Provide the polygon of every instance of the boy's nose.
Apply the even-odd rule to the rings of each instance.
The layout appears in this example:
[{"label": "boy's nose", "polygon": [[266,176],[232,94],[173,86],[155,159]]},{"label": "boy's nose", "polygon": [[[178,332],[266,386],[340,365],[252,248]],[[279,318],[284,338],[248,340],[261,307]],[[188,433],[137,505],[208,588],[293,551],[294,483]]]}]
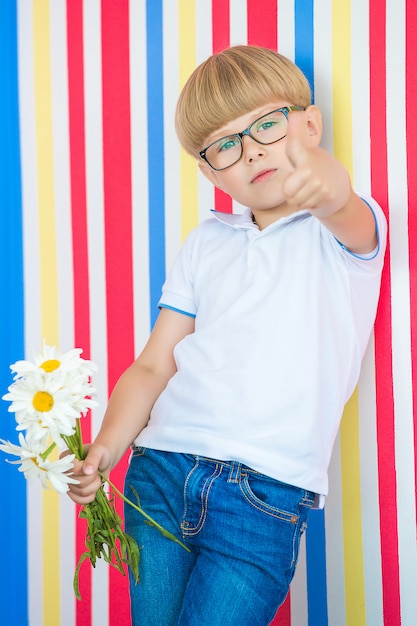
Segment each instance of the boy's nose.
[{"label": "boy's nose", "polygon": [[247,135],[242,138],[242,146],[244,158],[250,161],[256,158],[261,158],[265,155],[266,151],[266,146],[257,142],[251,137]]}]

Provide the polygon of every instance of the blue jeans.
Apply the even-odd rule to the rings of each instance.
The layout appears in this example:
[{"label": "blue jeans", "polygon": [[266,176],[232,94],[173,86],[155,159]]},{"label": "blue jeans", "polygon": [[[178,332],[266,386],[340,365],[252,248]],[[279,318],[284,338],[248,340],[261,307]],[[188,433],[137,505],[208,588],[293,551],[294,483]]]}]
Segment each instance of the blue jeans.
[{"label": "blue jeans", "polygon": [[145,523],[144,518],[129,505],[125,507],[126,531],[135,537],[141,549],[140,566],[140,583],[136,585],[132,579],[130,589],[133,626],[267,626],[287,594],[297,561],[300,538],[306,526],[307,517],[314,500],[314,493],[276,481],[237,462],[222,462],[193,455],[159,451],[135,447],[125,481],[125,495],[134,501],[131,484],[139,495],[142,508],[165,528],[174,534],[190,548],[190,552],[166,538],[156,529]]}]

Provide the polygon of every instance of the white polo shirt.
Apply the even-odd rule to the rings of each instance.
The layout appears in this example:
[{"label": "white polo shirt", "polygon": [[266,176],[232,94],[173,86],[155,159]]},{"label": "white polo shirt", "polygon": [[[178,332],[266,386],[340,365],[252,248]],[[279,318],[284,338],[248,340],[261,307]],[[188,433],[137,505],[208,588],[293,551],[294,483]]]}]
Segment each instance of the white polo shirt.
[{"label": "white polo shirt", "polygon": [[179,342],[174,351],[177,371],[155,404],[148,424],[135,441],[137,445],[168,451],[191,453],[221,460],[236,460],[278,480],[322,494],[328,494],[327,469],[344,406],[356,386],[362,358],[371,333],[376,312],[386,238],[386,221],[381,209],[372,199],[364,198],[373,211],[377,223],[379,243],[376,252],[362,257],[349,253],[320,222],[307,211],[301,211],[277,221],[261,231],[253,224],[249,209],[242,215],[216,214],[196,228],[188,237],[163,288],[160,306],[174,309],[195,317],[195,332]]}]

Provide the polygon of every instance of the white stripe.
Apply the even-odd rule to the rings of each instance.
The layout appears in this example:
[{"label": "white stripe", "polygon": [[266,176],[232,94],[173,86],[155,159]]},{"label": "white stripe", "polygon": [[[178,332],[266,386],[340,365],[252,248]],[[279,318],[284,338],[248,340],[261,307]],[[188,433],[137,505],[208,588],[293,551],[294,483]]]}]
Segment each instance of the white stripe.
[{"label": "white stripe", "polygon": [[[372,337],[362,365],[362,371],[358,386],[359,426],[360,432],[360,463],[361,497],[365,606],[368,623],[383,623],[381,558],[380,549],[380,528],[378,482],[378,464],[376,420],[375,372],[374,343]],[[360,0],[352,0],[352,30],[351,53],[352,88],[352,126],[353,184],[356,190],[370,193],[371,188],[370,175],[370,146],[369,71],[369,7]]]},{"label": "white stripe", "polygon": [[[344,626],[346,610],[345,603],[345,583],[344,560],[342,491],[340,432],[334,446],[332,458],[329,468],[329,494],[326,500],[325,511],[326,545],[326,566],[328,617],[329,623]],[[321,109],[323,120],[323,132],[321,145],[330,152],[333,152],[333,117],[332,52],[332,0],[323,0],[314,4],[314,86],[315,104]]]},{"label": "white stripe", "polygon": [[33,25],[32,4],[26,0],[18,0],[19,87],[20,130],[22,181],[22,186],[24,265],[24,286],[25,310],[31,313],[25,315],[25,333],[26,355],[32,355],[34,351],[39,352],[39,340],[41,333],[41,322],[39,248],[39,240],[37,175],[36,158],[36,131],[34,94],[33,37]]},{"label": "white stripe", "polygon": [[294,4],[294,0],[288,0],[287,2],[278,2],[278,52],[282,54],[293,61],[295,58],[295,25]]},{"label": "white stripe", "polygon": [[[65,0],[59,0],[50,4],[51,44],[51,70],[54,184],[54,195],[56,230],[58,297],[59,348],[64,351],[74,348],[74,331],[73,266],[72,252],[70,186],[69,136],[68,99],[68,77],[66,5]],[[75,622],[75,598],[72,585],[74,570],[75,536],[75,517],[73,513],[73,504],[69,498],[64,496],[59,498],[59,526],[60,540],[59,575],[61,595],[60,600],[61,622],[69,624]]]},{"label": "white stripe", "polygon": [[[32,3],[25,0],[18,0],[17,9],[18,24],[19,101],[22,183],[24,287],[25,315],[25,350],[27,358],[31,358],[34,351],[39,352],[39,340],[41,336],[39,246],[36,163],[36,148],[33,49],[33,22]],[[27,484],[28,605],[29,624],[43,624],[43,610],[42,601],[43,597],[42,578],[43,564],[42,535],[41,484]]]},{"label": "white stripe", "polygon": [[363,552],[364,570],[365,604],[367,623],[383,624],[382,587],[382,571],[381,560],[380,537],[379,494],[376,419],[375,374],[374,341],[372,336],[362,364],[362,371],[358,387],[359,422],[360,436],[360,463]]},{"label": "white stripe", "polygon": [[[340,433],[335,443],[331,462],[329,468],[329,494],[326,500],[325,511],[326,545],[326,567],[328,616],[329,624],[344,626],[346,609],[345,604],[345,587],[343,525],[341,459],[340,438]],[[333,152],[333,120],[332,65],[332,0],[323,0],[314,4],[314,84],[315,104],[320,108],[323,118],[323,132],[321,145],[330,152]]]},{"label": "white stripe", "polygon": [[291,611],[291,622],[292,626],[300,626],[308,624],[308,611],[307,584],[306,550],[305,534],[303,535],[300,545],[298,564],[296,570],[290,589],[291,593],[291,601],[290,605]]},{"label": "white stripe", "polygon": [[345,586],[343,523],[342,481],[341,464],[340,432],[334,446],[332,458],[329,469],[329,494],[326,499],[325,512],[326,542],[326,564],[327,586],[328,618],[329,625],[346,626]]},{"label": "white stripe", "polygon": [[[211,2],[203,3],[197,1],[196,10],[196,43],[197,65],[207,59],[212,53],[212,17]],[[207,180],[198,169],[198,186],[199,222],[200,222],[210,217],[210,212],[214,207],[214,187],[212,183]],[[209,23],[210,28],[206,27]]]},{"label": "white stripe", "polygon": [[[83,12],[84,30],[83,34],[84,54],[85,124],[86,177],[88,241],[89,255],[91,358],[99,368],[94,377],[94,385],[98,390],[97,397],[100,407],[92,412],[92,436],[96,436],[107,402],[107,327],[106,304],[105,267],[103,175],[102,156],[103,152],[102,145],[101,52],[101,15],[100,0],[91,0],[83,3]],[[93,626],[108,626],[108,568],[101,565],[92,570],[92,604]]]},{"label": "white stripe", "polygon": [[150,327],[149,294],[149,275],[148,198],[147,123],[146,57],[146,9],[145,2],[130,2],[129,26],[130,30],[130,93],[131,127],[132,185],[132,229],[134,316],[135,355],[139,354],[148,339]]},{"label": "white stripe", "polygon": [[333,105],[332,82],[332,4],[331,0],[323,0],[314,3],[314,82],[315,104],[320,108],[323,118],[323,132],[321,145],[330,152],[333,152]]},{"label": "white stripe", "polygon": [[230,15],[230,45],[247,44],[247,3],[241,0],[230,0],[230,7],[229,11]]},{"label": "white stripe", "polygon": [[404,3],[387,2],[387,31],[386,36],[387,54],[387,127],[391,257],[392,297],[392,347],[395,419],[395,442],[397,481],[397,502],[401,603],[401,616],[404,624],[414,624],[417,614],[417,598],[415,583],[417,579],[417,572],[415,489],[414,474],[415,468],[412,393],[410,318],[410,302],[409,281],[407,179],[405,105],[405,16]]},{"label": "white stripe", "polygon": [[65,351],[74,348],[74,314],[73,279],[73,264],[71,231],[72,227],[71,209],[69,128],[68,89],[67,29],[66,16],[66,0],[58,0],[50,4],[51,44],[51,72],[52,106],[54,189],[55,218],[56,222],[58,300],[59,341],[61,350]]},{"label": "white stripe", "polygon": [[[230,45],[247,45],[248,28],[247,7],[247,3],[240,0],[230,0]],[[234,199],[232,199],[232,207],[233,213],[239,214],[243,212],[246,208]],[[213,186],[210,184],[212,191],[212,195],[208,196],[214,205],[214,193]]]},{"label": "white stripe", "polygon": [[354,178],[353,184],[356,189],[365,193],[370,193],[371,186],[370,179],[370,119],[369,96],[369,6],[361,0],[352,0],[352,31],[351,54],[352,90],[352,128],[353,174]]}]

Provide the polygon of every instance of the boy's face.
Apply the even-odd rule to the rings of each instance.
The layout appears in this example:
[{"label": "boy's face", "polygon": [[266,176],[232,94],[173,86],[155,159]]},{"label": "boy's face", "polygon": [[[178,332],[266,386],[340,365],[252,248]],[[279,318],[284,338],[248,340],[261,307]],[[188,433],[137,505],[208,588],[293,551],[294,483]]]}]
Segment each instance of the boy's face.
[{"label": "boy's face", "polygon": [[[213,184],[224,191],[241,204],[251,209],[258,224],[262,228],[295,210],[294,206],[288,203],[283,191],[283,181],[295,169],[287,153],[287,137],[268,145],[260,144],[246,134],[242,139],[243,145],[242,157],[233,165],[226,169],[219,171],[213,170],[205,160],[199,162],[200,170]],[[304,111],[289,112],[288,122],[290,126],[292,116],[304,116],[297,126],[300,130],[300,142],[308,147],[317,147],[321,138],[321,116],[317,107],[311,106]],[[234,120],[209,136],[205,145],[231,134],[240,132],[260,117],[281,107],[289,106],[293,103],[282,101],[273,101]]]}]

